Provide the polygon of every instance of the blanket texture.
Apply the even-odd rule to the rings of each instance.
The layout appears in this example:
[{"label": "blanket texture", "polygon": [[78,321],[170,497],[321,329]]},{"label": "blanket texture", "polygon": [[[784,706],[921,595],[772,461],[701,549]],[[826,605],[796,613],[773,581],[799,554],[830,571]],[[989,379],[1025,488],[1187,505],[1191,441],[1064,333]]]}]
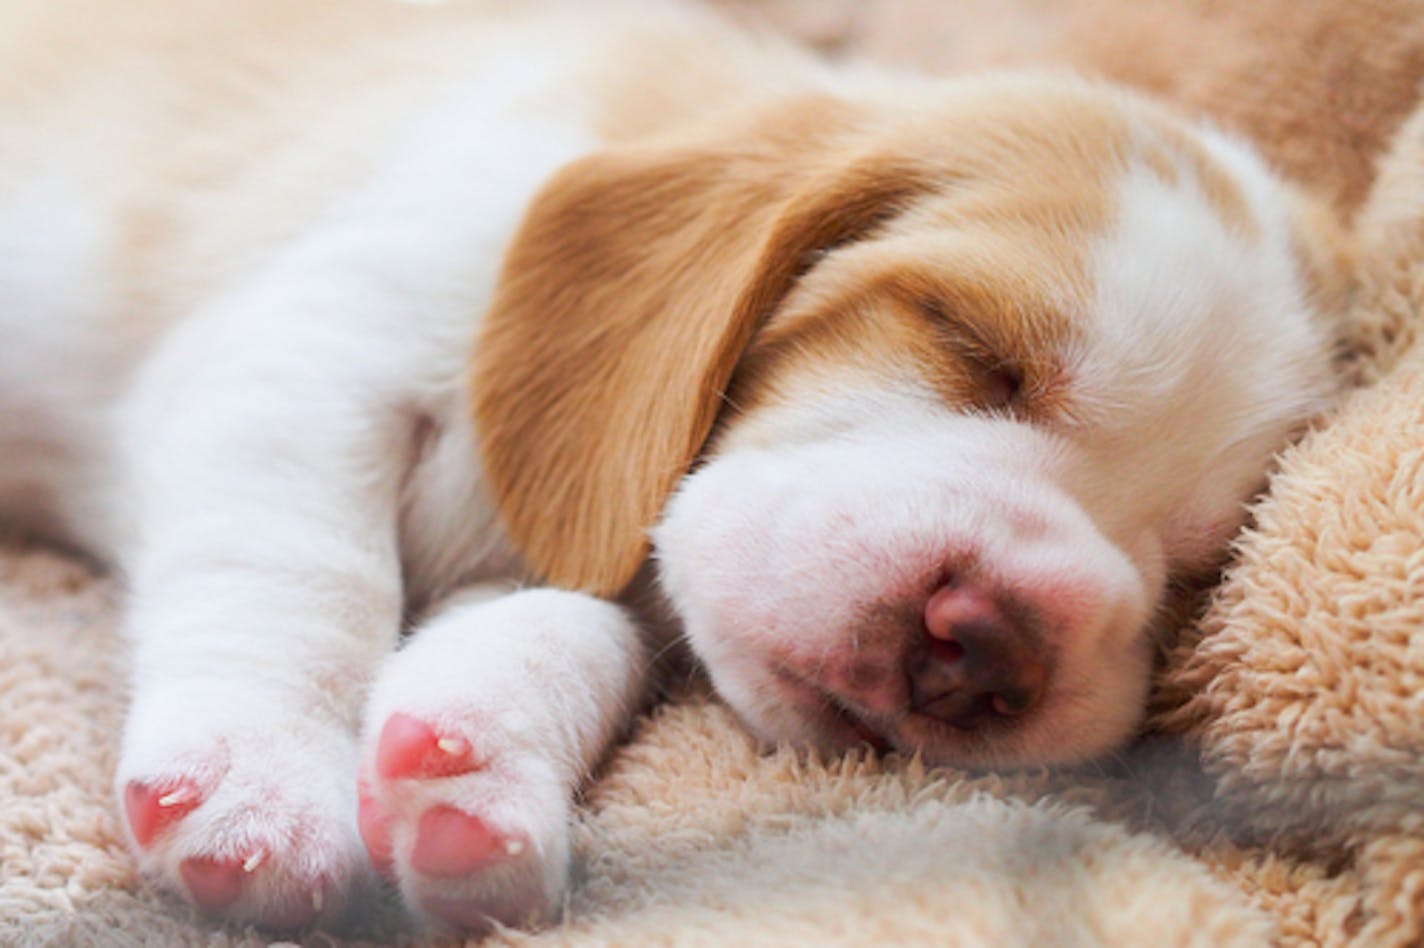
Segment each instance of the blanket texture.
[{"label": "blanket texture", "polygon": [[[1424,108],[1417,109],[1424,69],[1424,4],[1415,0],[1264,0],[1246,5],[1217,0],[721,0],[733,15],[791,33],[836,55],[861,55],[944,72],[1004,64],[1059,63],[1137,83],[1257,140],[1272,161],[1331,201],[1353,229],[1356,276],[1349,323],[1341,327],[1342,371],[1355,385],[1337,409],[1286,452],[1218,584],[1166,645],[1149,734],[1122,754],[1087,768],[994,775],[931,768],[899,756],[819,760],[791,750],[759,750],[694,675],[640,722],[588,789],[575,829],[578,874],[560,924],[539,933],[498,932],[490,942],[537,945],[774,944],[1094,945],[1424,944],[1424,345],[1416,344],[1424,309]],[[266,945],[262,933],[218,926],[138,879],[126,854],[110,781],[126,697],[116,637],[117,585],[81,560],[13,537],[0,543],[0,945]],[[342,937],[351,943],[426,944],[392,913]],[[309,933],[306,944],[341,944],[337,935]]]}]

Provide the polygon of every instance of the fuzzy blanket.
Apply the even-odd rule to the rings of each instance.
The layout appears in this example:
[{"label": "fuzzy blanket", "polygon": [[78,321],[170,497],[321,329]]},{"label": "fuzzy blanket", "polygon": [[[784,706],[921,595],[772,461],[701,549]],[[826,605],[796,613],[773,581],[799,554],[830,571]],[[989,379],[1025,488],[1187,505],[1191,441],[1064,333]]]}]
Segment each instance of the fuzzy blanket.
[{"label": "fuzzy blanket", "polygon": [[[721,0],[735,14],[791,32],[840,56],[852,50],[929,69],[971,69],[987,63],[1064,62],[1141,84],[1256,138],[1273,161],[1325,194],[1356,230],[1358,278],[1342,366],[1358,386],[1296,446],[1288,450],[1219,584],[1164,659],[1150,734],[1116,758],[1082,769],[997,775],[933,769],[902,757],[817,760],[789,750],[761,753],[695,677],[638,724],[589,789],[576,826],[577,876],[561,925],[536,934],[499,933],[490,941],[537,945],[769,944],[1159,945],[1424,944],[1424,345],[1414,344],[1424,317],[1424,107],[1415,112],[1424,70],[1424,6],[1414,0],[1263,0],[1244,5],[1210,0],[861,0]],[[109,783],[125,701],[114,583],[75,558],[13,538],[0,544],[0,945],[266,945],[261,933],[217,927],[138,879],[126,854]],[[356,934],[358,942],[422,944],[392,920]],[[315,932],[305,942],[329,946],[336,938]]]}]

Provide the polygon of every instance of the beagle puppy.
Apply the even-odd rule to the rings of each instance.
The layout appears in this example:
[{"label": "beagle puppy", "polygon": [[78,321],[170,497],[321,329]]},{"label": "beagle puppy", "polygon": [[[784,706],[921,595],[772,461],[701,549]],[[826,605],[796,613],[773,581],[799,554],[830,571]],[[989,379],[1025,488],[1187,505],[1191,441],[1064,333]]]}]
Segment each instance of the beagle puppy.
[{"label": "beagle puppy", "polygon": [[11,0],[0,11],[0,508],[8,522],[94,550],[125,578],[133,695],[115,782],[140,868],[211,914],[279,929],[329,923],[363,904],[383,874],[419,918],[460,928],[537,923],[559,905],[569,876],[572,794],[641,702],[656,640],[620,603],[641,577],[727,701],[759,738],[838,751],[866,742],[952,766],[1001,767],[1082,761],[1121,745],[1141,722],[1153,655],[1153,618],[1171,578],[1217,565],[1277,450],[1331,398],[1330,319],[1341,303],[1346,247],[1328,220],[1272,174],[1243,142],[1122,89],[1060,75],[1006,75],[946,81],[824,65],[783,44],[738,33],[683,2],[397,4],[394,0]]}]

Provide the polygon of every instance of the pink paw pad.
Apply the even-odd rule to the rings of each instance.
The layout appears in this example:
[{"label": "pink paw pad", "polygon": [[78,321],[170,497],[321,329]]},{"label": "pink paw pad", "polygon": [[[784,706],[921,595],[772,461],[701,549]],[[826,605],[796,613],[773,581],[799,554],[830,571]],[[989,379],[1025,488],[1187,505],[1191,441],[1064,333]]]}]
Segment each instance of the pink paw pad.
[{"label": "pink paw pad", "polygon": [[381,777],[387,779],[444,777],[460,775],[477,769],[478,765],[469,742],[458,736],[442,737],[427,723],[404,713],[395,713],[386,721],[379,739],[376,752],[376,770]]},{"label": "pink paw pad", "polygon": [[394,873],[393,845],[390,832],[390,815],[371,795],[365,783],[358,783],[358,829],[372,865],[383,877],[392,878]]},{"label": "pink paw pad", "polygon": [[126,815],[133,835],[139,846],[146,849],[165,828],[188,814],[203,801],[196,786],[186,781],[174,781],[154,786],[133,780],[125,786],[124,801]]},{"label": "pink paw pad", "polygon": [[[266,861],[265,853],[258,851],[244,860],[191,857],[180,863],[179,873],[195,904],[209,914],[222,914],[241,898],[246,879]],[[271,909],[258,920],[261,925],[273,930],[292,930],[308,926],[321,914],[326,888],[319,881],[302,896],[291,902]]]},{"label": "pink paw pad", "polygon": [[241,895],[246,873],[243,860],[233,859],[217,859],[205,857],[191,857],[181,863],[179,872],[195,903],[207,913],[219,913],[231,906]]},{"label": "pink paw pad", "polygon": [[448,806],[438,806],[426,811],[421,817],[410,859],[411,867],[424,875],[436,878],[451,878],[465,876],[499,861],[517,856],[527,848],[528,841],[518,836],[507,836],[493,831],[478,817]]}]

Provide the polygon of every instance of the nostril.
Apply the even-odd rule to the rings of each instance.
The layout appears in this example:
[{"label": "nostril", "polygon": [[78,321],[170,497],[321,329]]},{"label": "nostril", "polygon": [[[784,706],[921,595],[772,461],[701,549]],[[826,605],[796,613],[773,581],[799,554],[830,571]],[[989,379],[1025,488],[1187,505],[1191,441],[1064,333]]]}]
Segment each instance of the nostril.
[{"label": "nostril", "polygon": [[929,641],[930,654],[940,662],[951,664],[961,661],[965,655],[964,646],[954,639],[943,639],[932,636]]},{"label": "nostril", "polygon": [[1047,682],[1048,666],[1034,629],[1016,613],[1006,612],[994,594],[981,584],[956,578],[931,595],[924,607],[925,644],[908,667],[912,709],[967,731],[1025,714],[1039,702]]}]

